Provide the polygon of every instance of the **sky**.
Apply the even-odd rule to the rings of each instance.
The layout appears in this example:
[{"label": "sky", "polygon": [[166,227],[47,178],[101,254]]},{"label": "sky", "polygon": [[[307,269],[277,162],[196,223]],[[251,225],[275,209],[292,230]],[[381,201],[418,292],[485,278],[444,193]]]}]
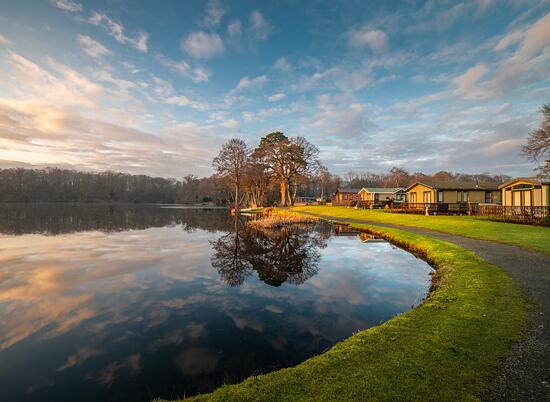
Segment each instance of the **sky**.
[{"label": "sky", "polygon": [[519,154],[529,132],[541,123],[540,106],[550,101],[550,0],[394,1],[217,1],[31,0],[0,0],[0,167],[32,167],[55,166],[97,171],[108,170],[180,178],[188,174],[211,175],[211,162],[222,144],[232,137],[241,137],[253,148],[262,136],[273,131],[304,137],[319,147],[321,160],[335,174],[353,171],[384,172],[396,165],[412,172],[433,173],[442,170],[471,173],[531,175],[534,165]]}]

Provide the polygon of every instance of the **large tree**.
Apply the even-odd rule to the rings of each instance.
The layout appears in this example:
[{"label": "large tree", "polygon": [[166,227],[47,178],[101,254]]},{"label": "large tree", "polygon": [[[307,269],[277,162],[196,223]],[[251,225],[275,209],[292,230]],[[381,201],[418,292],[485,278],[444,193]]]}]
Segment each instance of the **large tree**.
[{"label": "large tree", "polygon": [[218,177],[222,178],[234,187],[235,195],[235,212],[238,212],[239,208],[239,194],[242,183],[242,180],[249,155],[249,150],[245,142],[240,139],[234,138],[231,139],[223,145],[217,157],[215,157],[212,163]]},{"label": "large tree", "polygon": [[540,127],[530,132],[528,139],[527,144],[522,147],[522,154],[535,162],[543,161],[543,164],[536,169],[543,175],[550,175],[550,104],[544,104],[540,110],[543,116],[543,118]]},{"label": "large tree", "polygon": [[252,155],[248,160],[244,171],[243,186],[247,196],[249,205],[252,208],[257,208],[262,207],[265,199],[266,193],[270,184],[270,180],[269,167],[262,158]]},{"label": "large tree", "polygon": [[282,132],[272,132],[262,138],[259,145],[254,152],[254,156],[264,161],[269,168],[271,175],[279,182],[281,201],[281,206],[293,205],[295,195],[291,189],[297,185],[299,181],[312,176],[317,170],[320,165],[318,158],[319,150],[312,144],[302,137],[287,138]]}]

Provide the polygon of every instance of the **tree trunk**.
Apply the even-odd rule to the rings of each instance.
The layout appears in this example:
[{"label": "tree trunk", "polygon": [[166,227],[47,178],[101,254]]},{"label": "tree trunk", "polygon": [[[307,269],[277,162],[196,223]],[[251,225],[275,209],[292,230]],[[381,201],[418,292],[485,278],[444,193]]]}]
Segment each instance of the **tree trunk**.
[{"label": "tree trunk", "polygon": [[281,207],[285,207],[287,204],[287,184],[286,179],[282,179],[280,183],[281,201]]},{"label": "tree trunk", "polygon": [[240,185],[236,184],[235,191],[235,213],[237,216],[239,209],[238,210],[239,203],[239,186]]}]

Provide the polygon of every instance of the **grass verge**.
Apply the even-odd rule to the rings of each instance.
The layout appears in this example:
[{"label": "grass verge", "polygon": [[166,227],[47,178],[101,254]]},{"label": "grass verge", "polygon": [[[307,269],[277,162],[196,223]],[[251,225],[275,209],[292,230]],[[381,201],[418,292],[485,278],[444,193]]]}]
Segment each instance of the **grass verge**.
[{"label": "grass verge", "polygon": [[492,221],[466,216],[426,216],[422,215],[390,213],[382,210],[369,210],[327,206],[306,206],[304,207],[295,207],[291,210],[298,212],[310,212],[338,218],[359,219],[375,222],[423,228],[485,240],[490,240],[522,247],[550,254],[550,227],[544,227]]},{"label": "grass verge", "polygon": [[223,386],[212,393],[198,396],[192,400],[264,400],[268,401],[325,400],[438,400],[475,400],[487,384],[491,373],[513,341],[520,339],[526,320],[526,305],[511,280],[503,271],[481,259],[474,253],[449,243],[395,229],[390,229],[367,225],[351,225],[357,228],[373,232],[423,256],[437,268],[433,279],[436,289],[422,305],[383,324],[357,333],[336,345],[324,354],[309,359],[295,367],[249,378],[240,384]]}]

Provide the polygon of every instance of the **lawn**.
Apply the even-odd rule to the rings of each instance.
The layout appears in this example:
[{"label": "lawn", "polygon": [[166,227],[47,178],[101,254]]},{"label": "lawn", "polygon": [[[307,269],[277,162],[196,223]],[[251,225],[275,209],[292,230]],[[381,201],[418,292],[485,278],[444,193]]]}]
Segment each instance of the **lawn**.
[{"label": "lawn", "polygon": [[383,324],[357,333],[336,345],[324,354],[314,357],[294,367],[252,377],[240,384],[223,386],[210,394],[196,396],[193,400],[266,400],[270,401],[321,400],[475,400],[487,384],[490,374],[509,347],[511,342],[520,338],[526,321],[526,307],[511,279],[504,272],[463,248],[431,238],[399,230],[363,225],[352,225],[361,229],[368,229],[403,246],[422,254],[437,268],[433,279],[436,289],[422,305]]},{"label": "lawn", "polygon": [[374,222],[419,227],[478,239],[489,240],[515,245],[550,254],[550,228],[544,227],[491,221],[467,216],[426,216],[422,215],[389,213],[382,210],[369,210],[327,206],[308,206],[292,208],[296,211],[311,212],[340,218],[357,219],[362,219]]}]

